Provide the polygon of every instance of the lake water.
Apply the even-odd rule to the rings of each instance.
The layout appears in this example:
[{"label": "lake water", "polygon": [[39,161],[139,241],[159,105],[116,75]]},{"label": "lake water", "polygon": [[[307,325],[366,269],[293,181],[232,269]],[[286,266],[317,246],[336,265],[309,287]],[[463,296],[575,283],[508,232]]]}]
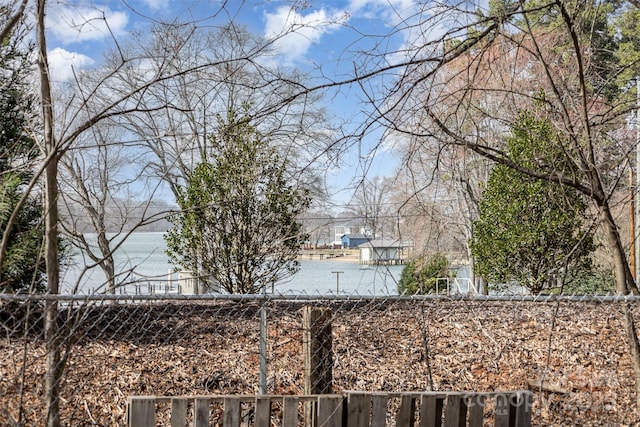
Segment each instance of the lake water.
[{"label": "lake water", "polygon": [[[300,270],[297,274],[276,284],[275,293],[318,295],[396,295],[398,282],[403,266],[361,266],[358,262],[323,260],[306,260],[302,259]],[[169,280],[169,273],[172,268],[165,253],[165,244],[162,233],[133,233],[115,253],[116,272],[134,272],[121,274],[119,282],[138,283],[138,289],[147,294],[150,284],[160,293],[170,284],[176,285],[178,275],[174,273]],[[62,292],[87,294],[104,291],[104,275],[98,266],[80,275],[83,267],[91,264],[79,253],[74,253],[72,265],[62,270]],[[127,285],[122,291],[130,294],[136,292],[136,285]]]}]

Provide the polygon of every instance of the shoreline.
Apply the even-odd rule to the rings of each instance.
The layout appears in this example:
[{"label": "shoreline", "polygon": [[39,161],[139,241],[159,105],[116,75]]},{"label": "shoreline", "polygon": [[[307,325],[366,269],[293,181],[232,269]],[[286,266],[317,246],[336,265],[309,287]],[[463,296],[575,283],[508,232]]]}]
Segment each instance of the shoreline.
[{"label": "shoreline", "polygon": [[345,256],[327,257],[323,257],[315,256],[311,257],[307,254],[298,256],[298,261],[304,262],[313,261],[328,262],[355,263],[359,264],[359,256]]}]

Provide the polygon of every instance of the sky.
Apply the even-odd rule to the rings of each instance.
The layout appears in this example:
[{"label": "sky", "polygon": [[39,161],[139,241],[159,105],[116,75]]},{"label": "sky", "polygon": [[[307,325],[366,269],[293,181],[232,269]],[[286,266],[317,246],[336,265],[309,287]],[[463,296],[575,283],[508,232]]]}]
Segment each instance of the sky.
[{"label": "sky", "polygon": [[[189,21],[198,20],[201,25],[219,25],[230,20],[245,25],[251,32],[264,37],[277,39],[278,61],[282,65],[307,71],[321,65],[325,73],[335,73],[338,79],[350,73],[349,62],[341,62],[348,56],[345,52],[370,49],[377,40],[376,35],[386,34],[398,23],[415,15],[418,6],[415,0],[330,0],[324,1],[244,0],[228,0],[225,9],[220,13],[220,1],[208,0],[72,0],[67,2],[50,1],[47,16],[49,62],[54,80],[63,81],[72,77],[72,67],[77,70],[100,65],[104,51],[112,46],[114,37],[123,41],[134,31],[144,31],[152,20],[169,21]],[[348,203],[349,192],[341,190],[351,178],[348,171],[356,169],[360,157],[367,155],[367,146],[362,150],[354,149],[341,169],[335,171],[329,183],[333,188],[337,203]],[[368,175],[391,175],[399,162],[392,149],[385,149],[377,153]],[[358,100],[353,93],[343,93],[331,102],[332,113],[339,117],[346,117],[354,113],[353,109],[358,107]],[[411,34],[400,34],[389,41],[395,44],[389,50],[397,50],[404,44],[410,42]],[[368,144],[374,146],[380,138],[380,133],[368,135]]]},{"label": "sky", "polygon": [[[118,37],[125,37],[130,32],[143,27],[152,19],[171,21],[175,19],[184,21],[199,20],[203,23],[220,23],[230,19],[245,25],[253,32],[268,38],[287,32],[276,44],[280,48],[284,62],[300,66],[310,62],[320,62],[327,59],[316,54],[332,51],[338,55],[353,38],[352,27],[367,35],[381,34],[405,18],[414,14],[418,6],[416,0],[328,0],[324,1],[262,0],[232,0],[226,2],[225,12],[218,13],[221,1],[209,0],[137,0],[83,1],[66,2],[50,1],[47,14],[48,42],[51,56],[50,60],[62,73],[65,66],[72,63],[80,67],[99,62],[102,50],[111,43],[110,32]],[[294,32],[287,31],[294,27],[298,28]]]}]

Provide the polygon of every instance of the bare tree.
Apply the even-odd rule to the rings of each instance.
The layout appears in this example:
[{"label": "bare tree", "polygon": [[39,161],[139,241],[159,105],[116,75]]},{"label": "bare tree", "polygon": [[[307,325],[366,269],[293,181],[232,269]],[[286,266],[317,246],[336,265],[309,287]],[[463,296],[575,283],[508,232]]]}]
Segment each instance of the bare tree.
[{"label": "bare tree", "polygon": [[[612,9],[598,1],[578,2],[555,1],[547,3],[527,2],[494,2],[488,11],[479,4],[424,4],[415,16],[404,20],[394,31],[412,36],[411,43],[398,52],[371,52],[356,76],[373,107],[369,123],[383,123],[392,130],[413,138],[418,146],[436,143],[440,150],[459,146],[493,162],[507,166],[535,179],[547,180],[571,187],[591,201],[614,266],[617,292],[622,295],[640,293],[629,268],[614,208],[634,142],[621,137],[628,115],[635,107],[635,96],[624,87],[616,87],[616,77],[633,65],[614,61],[605,25]],[[557,133],[557,147],[564,157],[555,161],[540,153],[532,168],[513,161],[505,147],[505,139],[501,136],[523,109],[552,121]],[[636,380],[640,396],[640,350],[633,320],[629,317],[626,325],[633,358],[636,364]],[[376,86],[366,82],[374,80],[388,83]]]},{"label": "bare tree", "polygon": [[[596,35],[589,21],[598,19],[597,2],[581,8],[560,1],[533,8],[517,2],[483,15],[481,5],[467,4],[463,7],[440,5],[426,5],[411,18],[403,21],[394,31],[421,34],[401,52],[373,51],[355,77],[373,108],[368,123],[384,123],[390,130],[414,139],[417,148],[426,143],[444,149],[458,146],[491,161],[507,165],[535,178],[550,180],[576,188],[592,201],[600,214],[602,229],[607,237],[620,293],[638,292],[626,262],[626,257],[610,204],[631,148],[628,141],[618,139],[615,131],[624,127],[628,113],[635,106],[629,96],[607,97],[603,88],[593,87],[600,65],[593,61],[598,51],[591,48]],[[511,160],[501,136],[524,108],[552,118],[564,145],[564,151],[576,167],[571,170],[559,170],[557,164],[540,162],[535,169],[526,168]],[[553,28],[543,28],[538,25],[545,13],[553,17]],[[383,86],[366,83],[373,80],[386,82]],[[554,44],[562,49],[546,49]]]},{"label": "bare tree", "polygon": [[479,203],[482,187],[482,183],[486,182],[491,162],[463,147],[455,146],[442,147],[435,139],[413,139],[402,145],[401,150],[403,157],[402,166],[398,171],[398,183],[394,198],[399,208],[398,217],[404,222],[400,232],[405,236],[414,236],[415,244],[418,252],[432,252],[453,253],[462,259],[467,258],[470,264],[470,280],[474,283],[473,262],[469,243],[473,235],[473,223],[478,217]]},{"label": "bare tree", "polygon": [[[57,205],[58,195],[57,181],[59,148],[54,133],[54,119],[50,72],[48,62],[44,20],[45,14],[45,0],[37,0],[36,34],[38,57],[38,67],[42,108],[43,130],[44,177],[45,185],[44,205],[45,209],[45,256],[48,292],[52,294],[59,294],[58,233],[58,209]],[[59,407],[59,391],[63,368],[61,357],[61,337],[58,331],[57,321],[58,315],[58,306],[57,301],[47,301],[45,311],[45,334],[47,350],[47,370],[45,378],[45,390],[47,406],[47,427],[56,427],[60,424]]]},{"label": "bare tree", "polygon": [[[315,87],[305,87],[300,78],[292,78],[257,60],[270,47],[268,40],[222,56],[193,54],[190,42],[207,40],[193,37],[194,26],[168,26],[177,36],[157,37],[154,43],[142,43],[130,55],[116,43],[109,68],[96,70],[93,81],[78,78],[78,94],[54,108],[47,56],[44,21],[45,0],[36,1],[36,33],[43,122],[43,167],[38,176],[44,176],[47,232],[47,270],[49,293],[59,292],[59,272],[57,264],[58,195],[57,190],[58,158],[82,135],[102,121],[115,118],[131,132],[140,135],[157,156],[156,170],[169,182],[179,182],[202,156],[212,112],[227,112],[216,103],[220,98],[237,105],[247,102],[260,130],[277,141],[281,124],[294,125],[295,132],[284,132],[282,147],[326,135],[304,121],[308,98],[329,87],[358,86],[373,107],[368,121],[354,131],[356,141],[376,123],[414,139],[418,147],[427,142],[441,148],[460,147],[492,161],[504,164],[532,177],[549,180],[575,188],[592,201],[608,243],[620,294],[639,293],[626,260],[612,205],[632,143],[617,137],[636,97],[607,95],[607,83],[617,75],[616,69],[604,74],[598,56],[597,12],[602,2],[502,2],[503,7],[482,14],[482,3],[421,3],[423,8],[391,30],[393,35],[407,34],[408,43],[396,52],[386,51],[388,44],[379,42],[362,60],[354,63],[354,75],[342,81],[329,81]],[[566,157],[573,160],[574,167],[562,169],[542,158],[535,168],[527,168],[511,160],[499,135],[522,109],[535,110],[555,123]],[[62,368],[55,327],[56,303],[51,301],[47,307],[48,366],[47,373],[48,426],[59,425],[57,394]],[[295,154],[308,162],[332,149],[332,144],[312,145],[309,153],[296,144]],[[632,318],[627,324],[635,362],[640,359]],[[23,14],[28,1],[13,2],[8,17]],[[0,30],[3,36],[12,29],[13,17]],[[230,39],[239,34],[237,27],[230,27]],[[197,86],[209,80],[215,83],[212,87]],[[314,136],[305,134],[308,129],[318,130]],[[3,241],[0,258],[7,244]],[[538,25],[550,21],[551,27]]]},{"label": "bare tree", "polygon": [[357,188],[351,200],[347,205],[347,210],[351,212],[364,226],[367,235],[374,239],[392,238],[396,237],[394,210],[391,204],[391,191],[394,183],[392,178],[378,176],[371,179],[363,179]]},{"label": "bare tree", "polygon": [[[38,0],[35,5],[34,16],[42,113],[42,166],[27,187],[22,205],[40,177],[44,180],[46,266],[48,293],[57,294],[60,289],[60,272],[58,262],[58,178],[60,158],[75,142],[101,122],[120,118],[120,123],[132,122],[122,117],[130,115],[141,117],[157,111],[206,111],[206,103],[195,108],[172,105],[176,92],[168,96],[170,90],[180,87],[181,79],[198,72],[228,68],[229,72],[224,79],[241,71],[235,65],[242,62],[258,64],[254,57],[262,48],[236,56],[228,56],[221,60],[208,56],[192,55],[200,59],[197,63],[177,62],[175,56],[167,56],[160,67],[138,72],[148,64],[146,60],[158,56],[127,56],[116,40],[112,54],[115,66],[109,69],[92,70],[92,79],[80,73],[75,73],[73,96],[57,98],[58,93],[53,85],[48,64],[45,20],[46,0]],[[49,299],[46,305],[47,370],[45,392],[47,404],[47,426],[54,427],[59,425],[59,390],[65,360],[61,352],[61,336],[57,328],[58,306],[55,299]],[[259,70],[263,75],[262,86],[254,81],[247,83],[247,88],[263,88],[263,94],[271,94],[269,105],[260,105],[261,114],[251,114],[257,118],[265,118],[278,111],[286,111],[300,123],[300,113],[305,107],[305,103],[291,104],[301,98],[282,93],[280,89],[288,87],[297,88],[295,81],[273,73],[269,67],[260,66]],[[9,20],[0,27],[0,34],[7,35],[29,9],[27,0],[13,3],[6,8]],[[164,171],[168,177],[177,163],[192,152],[179,148],[177,155],[168,160]],[[7,246],[8,232],[4,233],[0,249],[0,266]],[[313,150],[306,156],[313,159],[318,151]],[[154,138],[166,136],[154,130]],[[281,86],[268,84],[281,81]],[[167,46],[169,51],[179,46]],[[207,129],[199,122],[200,129]],[[308,91],[304,96],[311,97]],[[200,73],[197,80],[203,77]]]},{"label": "bare tree", "polygon": [[[402,240],[412,240],[416,255],[428,254],[436,252],[449,253],[462,251],[466,243],[463,237],[460,210],[457,206],[457,200],[442,192],[438,195],[436,183],[426,184],[415,175],[410,176],[400,176],[397,180],[396,189],[393,194],[394,205],[397,206],[395,213],[395,219]],[[409,170],[408,164],[405,171]]]},{"label": "bare tree", "polygon": [[[62,214],[61,227],[67,239],[89,259],[89,264],[82,267],[73,291],[77,293],[86,272],[96,265],[103,271],[107,292],[114,294],[117,288],[130,280],[135,271],[130,266],[116,265],[114,253],[126,240],[130,233],[150,223],[161,220],[166,211],[154,209],[153,196],[156,188],[148,188],[144,177],[146,166],[145,154],[123,143],[123,131],[112,123],[106,122],[97,125],[76,141],[73,148],[66,151],[61,160],[61,204]],[[88,232],[93,233],[95,240],[87,236]]]},{"label": "bare tree", "polygon": [[[189,24],[157,24],[150,33],[134,41],[107,61],[116,78],[112,84],[126,88],[132,86],[149,74],[161,76],[180,70],[193,70],[188,73],[181,73],[136,95],[130,100],[143,108],[138,113],[122,116],[121,125],[143,142],[154,155],[149,172],[167,181],[175,195],[189,173],[211,150],[207,137],[218,132],[219,117],[225,117],[228,111],[247,110],[261,133],[268,135],[279,150],[293,164],[289,172],[293,179],[300,180],[308,187],[313,182],[317,193],[322,192],[321,177],[317,172],[319,163],[333,153],[331,123],[328,113],[319,106],[319,94],[308,93],[298,98],[294,96],[300,88],[304,76],[277,68],[268,61],[272,42],[252,35],[243,28],[232,23],[214,31]],[[136,68],[121,69],[119,55],[125,55],[141,65]]]},{"label": "bare tree", "polygon": [[[78,86],[68,104],[84,99],[84,93],[95,93],[86,109],[97,109],[112,102],[113,96],[125,92],[132,93],[123,104],[132,109],[109,118],[111,126],[119,128],[129,152],[145,156],[144,168],[138,171],[139,177],[155,185],[165,182],[176,197],[194,167],[213,153],[208,135],[218,132],[219,119],[234,109],[246,109],[255,119],[256,127],[268,137],[292,166],[287,171],[291,179],[318,195],[323,193],[322,180],[316,169],[319,162],[330,157],[333,150],[330,139],[332,133],[327,113],[316,105],[319,94],[308,94],[299,99],[292,96],[301,77],[294,72],[284,72],[269,64],[264,66],[271,42],[254,36],[232,24],[215,31],[199,28],[193,24],[156,24],[149,35],[142,35],[107,56],[106,65],[97,70],[79,74],[76,79]],[[112,246],[100,226],[101,210],[90,199],[103,205],[108,199],[106,192],[113,191],[114,185],[104,183],[106,175],[101,178],[100,197],[79,196],[89,212],[94,212],[92,223],[99,240],[100,253],[104,260],[91,257],[112,278]],[[71,168],[81,180],[83,163],[76,162]],[[106,174],[112,170],[112,166],[105,164],[96,168]],[[75,240],[87,250],[87,245],[75,232]],[[155,81],[138,91],[140,84],[150,80]],[[104,143],[102,150],[114,150]],[[75,157],[87,155],[73,152]]]},{"label": "bare tree", "polygon": [[332,244],[334,239],[333,232],[333,226],[336,220],[332,210],[332,202],[328,196],[328,192],[324,190],[312,198],[310,206],[298,219],[303,226],[303,230],[308,236],[308,242],[304,245],[312,248],[325,247]]}]

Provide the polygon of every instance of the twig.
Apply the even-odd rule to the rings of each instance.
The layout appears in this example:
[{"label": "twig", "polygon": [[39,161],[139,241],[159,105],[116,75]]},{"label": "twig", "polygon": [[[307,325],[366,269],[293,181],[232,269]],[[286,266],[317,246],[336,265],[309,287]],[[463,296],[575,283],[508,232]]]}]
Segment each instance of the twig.
[{"label": "twig", "polygon": [[85,410],[88,416],[91,421],[92,424],[96,424],[96,422],[94,418],[93,418],[88,406],[87,403],[86,399],[84,399],[83,402]]}]

